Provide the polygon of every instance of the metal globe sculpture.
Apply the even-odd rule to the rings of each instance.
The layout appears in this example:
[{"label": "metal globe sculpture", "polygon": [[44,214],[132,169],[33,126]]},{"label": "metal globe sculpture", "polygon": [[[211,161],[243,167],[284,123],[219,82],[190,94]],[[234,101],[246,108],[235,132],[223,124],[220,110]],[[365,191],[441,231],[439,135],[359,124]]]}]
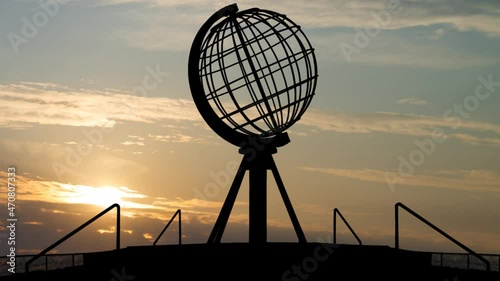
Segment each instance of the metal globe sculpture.
[{"label": "metal globe sculpture", "polygon": [[192,46],[189,65],[189,75],[193,98],[205,121],[223,138],[237,146],[245,145],[249,135],[261,138],[276,138],[276,147],[287,143],[287,137],[281,134],[300,119],[309,105],[315,93],[317,77],[317,65],[314,50],[301,28],[286,16],[272,11],[254,8],[239,12],[236,5],[231,5],[216,13],[199,31]]},{"label": "metal globe sculpture", "polygon": [[234,4],[223,8],[211,16],[202,26],[194,38],[189,55],[188,69],[189,83],[193,99],[204,120],[215,132],[228,142],[240,147],[240,153],[244,155],[216,222],[208,240],[209,243],[220,243],[221,239],[246,171],[249,171],[249,242],[255,244],[267,243],[267,171],[271,170],[299,241],[307,242],[273,158],[272,154],[277,153],[277,148],[286,144],[290,141],[286,130],[299,120],[310,104],[315,92],[318,75],[315,53],[309,41],[300,27],[284,15],[272,11],[255,8],[238,12],[238,5]]}]

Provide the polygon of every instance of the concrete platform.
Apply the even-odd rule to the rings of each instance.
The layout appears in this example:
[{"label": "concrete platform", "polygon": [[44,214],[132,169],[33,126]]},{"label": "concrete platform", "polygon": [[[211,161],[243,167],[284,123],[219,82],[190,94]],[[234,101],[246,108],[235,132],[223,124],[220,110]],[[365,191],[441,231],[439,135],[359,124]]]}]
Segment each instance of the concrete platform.
[{"label": "concrete platform", "polygon": [[215,245],[201,244],[150,246],[135,246],[117,250],[84,254],[84,266],[48,271],[38,271],[27,273],[21,273],[1,278],[0,280],[78,280],[108,281],[133,280],[279,280],[288,281],[313,280],[396,280],[400,281],[409,280],[463,281],[468,280],[500,280],[500,274],[496,272],[471,271],[431,266],[431,253],[395,249],[388,246],[373,246],[337,245],[325,243],[269,243],[257,246],[246,243],[224,243]]}]

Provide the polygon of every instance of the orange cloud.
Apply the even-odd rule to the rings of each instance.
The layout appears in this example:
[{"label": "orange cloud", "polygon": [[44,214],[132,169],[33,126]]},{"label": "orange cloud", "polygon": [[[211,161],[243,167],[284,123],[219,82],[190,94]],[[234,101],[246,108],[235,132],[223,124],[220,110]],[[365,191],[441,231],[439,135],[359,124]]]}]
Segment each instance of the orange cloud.
[{"label": "orange cloud", "polygon": [[[457,124],[447,120],[441,116],[432,116],[409,114],[405,114],[386,112],[381,112],[361,114],[343,113],[330,113],[314,109],[310,109],[304,116],[300,124],[316,128],[325,131],[331,131],[341,133],[374,133],[379,132],[406,135],[415,136],[430,136],[435,128],[451,128]],[[478,122],[462,120],[459,127],[462,129],[500,134],[500,125],[482,122]]]},{"label": "orange cloud", "polygon": [[113,226],[108,229],[99,229],[96,231],[100,234],[111,234],[116,232],[116,228]]},{"label": "orange cloud", "polygon": [[43,224],[42,222],[34,221],[26,221],[28,222],[24,222],[24,224],[33,225],[43,225]]}]

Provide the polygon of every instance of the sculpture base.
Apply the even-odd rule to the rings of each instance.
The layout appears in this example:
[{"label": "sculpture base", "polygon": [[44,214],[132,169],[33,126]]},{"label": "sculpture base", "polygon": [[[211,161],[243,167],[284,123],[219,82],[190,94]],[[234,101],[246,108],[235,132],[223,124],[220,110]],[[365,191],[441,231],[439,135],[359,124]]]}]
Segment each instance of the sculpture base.
[{"label": "sculpture base", "polygon": [[395,280],[399,281],[418,280],[436,281],[451,280],[470,281],[491,280],[499,280],[500,276],[498,271],[491,272],[432,266],[432,253],[393,249],[388,246],[378,246],[336,245],[329,243],[267,243],[258,247],[245,243],[224,243],[215,245],[201,244],[151,246],[134,246],[118,250],[83,254],[84,266],[48,271],[34,271],[26,274],[18,273],[0,278],[0,280],[90,280],[98,281],[121,280],[131,280],[135,281],[163,279],[186,280],[304,280],[310,281],[329,280]]},{"label": "sculpture base", "polygon": [[254,145],[250,146],[245,146],[240,149],[240,153],[245,154],[232,184],[207,243],[220,243],[224,231],[244,176],[245,172],[249,170],[249,244],[261,244],[267,242],[267,173],[270,169],[272,172],[295,231],[297,235],[299,242],[303,243],[307,242],[304,234],[287,193],[284,185],[273,158],[271,155],[277,152],[276,148],[272,146],[264,146],[260,147]]}]

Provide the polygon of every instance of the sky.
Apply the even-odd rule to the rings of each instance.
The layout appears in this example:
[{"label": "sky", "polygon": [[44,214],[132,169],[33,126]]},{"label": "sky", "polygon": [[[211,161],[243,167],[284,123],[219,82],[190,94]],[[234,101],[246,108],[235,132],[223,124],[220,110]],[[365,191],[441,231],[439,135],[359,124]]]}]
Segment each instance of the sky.
[{"label": "sky", "polygon": [[[181,209],[183,243],[206,243],[242,157],[235,146],[223,140],[208,127],[194,105],[187,78],[188,54],[195,34],[208,17],[232,1],[122,0],[55,1],[7,0],[0,3],[0,255],[8,254],[8,181],[15,177],[16,252],[21,255],[38,253],[113,203],[121,205],[121,246],[151,245],[176,210]],[[477,253],[500,254],[500,51],[500,3],[496,1],[407,0],[269,1],[238,1],[239,10],[257,7],[282,13],[301,26],[315,49],[319,76],[315,94],[307,112],[288,132],[292,142],[279,149],[274,158],[307,239],[312,242],[332,240],[333,209],[338,208],[364,244],[394,246],[394,205],[400,201]],[[109,250],[114,248],[116,212],[110,212],[54,250],[59,253]],[[465,251],[403,211],[400,215],[400,247],[406,249],[445,252]],[[298,241],[273,178],[268,177],[268,241]],[[247,174],[221,242],[248,242],[248,178]],[[337,243],[356,244],[346,226],[339,222]],[[175,222],[158,243],[177,244],[177,226]],[[16,176],[8,174],[13,166]]]}]

